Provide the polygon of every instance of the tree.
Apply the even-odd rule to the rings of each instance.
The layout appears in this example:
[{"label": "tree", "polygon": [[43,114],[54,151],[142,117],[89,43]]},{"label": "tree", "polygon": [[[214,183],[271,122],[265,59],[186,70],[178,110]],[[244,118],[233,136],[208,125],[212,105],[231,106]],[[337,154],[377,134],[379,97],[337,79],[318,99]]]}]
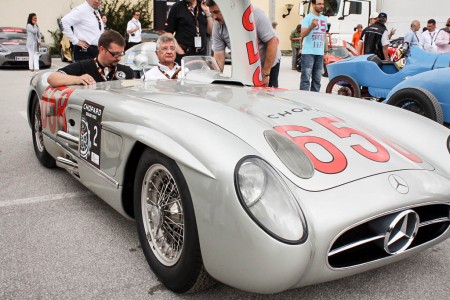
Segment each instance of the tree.
[{"label": "tree", "polygon": [[141,11],[140,21],[143,29],[149,27],[152,23],[152,18],[151,14],[154,12],[149,10],[150,2],[152,0],[141,0],[136,3],[132,3],[128,0],[103,0],[102,7],[102,13],[106,15],[109,24],[111,28],[123,34],[125,34],[128,21],[131,20],[134,11]]}]

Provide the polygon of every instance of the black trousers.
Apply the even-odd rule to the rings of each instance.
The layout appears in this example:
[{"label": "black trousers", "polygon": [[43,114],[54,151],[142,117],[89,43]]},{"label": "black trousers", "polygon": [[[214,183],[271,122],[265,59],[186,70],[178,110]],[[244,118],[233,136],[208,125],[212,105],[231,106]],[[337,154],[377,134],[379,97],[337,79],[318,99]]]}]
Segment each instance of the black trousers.
[{"label": "black trousers", "polygon": [[94,58],[98,56],[98,47],[96,46],[89,46],[88,48],[84,49],[81,47],[77,45],[74,45],[73,56],[73,60],[75,61],[79,61],[81,60]]}]

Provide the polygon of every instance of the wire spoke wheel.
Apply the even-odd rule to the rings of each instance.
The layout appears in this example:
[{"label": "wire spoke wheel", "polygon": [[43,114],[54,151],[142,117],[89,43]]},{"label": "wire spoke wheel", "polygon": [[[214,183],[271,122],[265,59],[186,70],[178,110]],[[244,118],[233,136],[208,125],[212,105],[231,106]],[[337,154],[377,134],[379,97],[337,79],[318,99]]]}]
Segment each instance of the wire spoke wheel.
[{"label": "wire spoke wheel", "polygon": [[356,82],[355,80],[350,77],[346,76],[337,76],[331,80],[330,81],[327,86],[326,91],[326,92],[331,94],[338,95],[353,97],[360,98],[361,96],[361,91],[359,86]]},{"label": "wire spoke wheel", "polygon": [[177,263],[182,253],[184,241],[184,217],[180,194],[178,187],[172,175],[163,165],[155,164],[148,169],[144,177],[141,196],[142,212],[143,222],[148,243],[156,258],[165,266],[172,266]]},{"label": "wire spoke wheel", "polygon": [[39,151],[39,152],[43,152],[45,149],[43,139],[42,127],[41,118],[41,113],[39,101],[35,101],[34,105],[34,116],[33,114],[34,120],[34,125],[33,123],[34,129],[34,137],[36,146]]}]

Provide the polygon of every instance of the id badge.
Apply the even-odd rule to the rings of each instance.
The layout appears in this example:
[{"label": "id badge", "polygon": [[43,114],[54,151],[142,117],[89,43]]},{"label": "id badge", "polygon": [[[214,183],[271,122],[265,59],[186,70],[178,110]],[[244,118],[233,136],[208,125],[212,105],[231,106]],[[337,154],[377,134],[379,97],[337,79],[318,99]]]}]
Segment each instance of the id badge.
[{"label": "id badge", "polygon": [[202,46],[202,40],[200,36],[196,36],[194,39],[195,48],[201,48]]}]

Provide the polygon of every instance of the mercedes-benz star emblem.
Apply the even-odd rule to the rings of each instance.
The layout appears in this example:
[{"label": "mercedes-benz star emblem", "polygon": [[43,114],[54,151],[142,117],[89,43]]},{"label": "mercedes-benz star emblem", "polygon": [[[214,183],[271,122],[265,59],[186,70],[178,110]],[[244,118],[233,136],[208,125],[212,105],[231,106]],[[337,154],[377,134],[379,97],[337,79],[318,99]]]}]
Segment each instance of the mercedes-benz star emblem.
[{"label": "mercedes-benz star emblem", "polygon": [[409,192],[409,187],[405,180],[403,180],[400,176],[396,175],[390,175],[388,179],[392,187],[398,192],[402,194],[405,194]]},{"label": "mercedes-benz star emblem", "polygon": [[390,224],[384,238],[384,248],[387,253],[392,254],[396,254],[400,253],[404,251],[410,246],[414,239],[417,233],[419,226],[419,216],[415,211],[411,210],[407,210],[398,214]]}]

